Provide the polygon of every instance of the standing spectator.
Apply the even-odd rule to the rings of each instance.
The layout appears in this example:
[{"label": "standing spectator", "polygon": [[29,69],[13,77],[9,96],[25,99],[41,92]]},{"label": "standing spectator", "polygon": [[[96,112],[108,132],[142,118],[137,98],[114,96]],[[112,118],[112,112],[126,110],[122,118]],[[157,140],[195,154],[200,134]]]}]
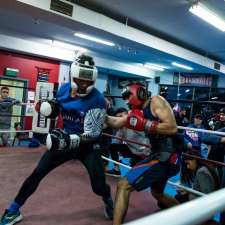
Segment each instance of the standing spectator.
[{"label": "standing spectator", "polygon": [[187,116],[187,112],[185,108],[184,107],[179,109],[177,110],[179,111],[174,111],[175,118],[176,120],[177,126],[187,126],[189,123],[189,121],[187,117],[185,116]]},{"label": "standing spectator", "polygon": [[[0,129],[3,130],[9,130],[11,126],[11,118],[13,109],[13,105],[19,103],[19,101],[18,101],[13,98],[9,97],[9,88],[5,86],[2,86],[0,90]],[[7,146],[8,144],[9,133],[1,133],[0,138],[0,146]]]},{"label": "standing spectator", "polygon": [[219,120],[216,121],[215,124],[214,130],[217,130],[225,127],[225,108],[221,108],[219,114]]},{"label": "standing spectator", "polygon": [[[199,151],[201,150],[202,136],[203,134],[204,133],[195,131],[189,130],[188,129],[184,131],[184,139],[185,147],[190,150],[193,149]],[[204,129],[204,126],[202,124],[203,119],[201,115],[200,114],[196,114],[194,117],[194,122],[188,125],[187,127],[199,129]]]}]

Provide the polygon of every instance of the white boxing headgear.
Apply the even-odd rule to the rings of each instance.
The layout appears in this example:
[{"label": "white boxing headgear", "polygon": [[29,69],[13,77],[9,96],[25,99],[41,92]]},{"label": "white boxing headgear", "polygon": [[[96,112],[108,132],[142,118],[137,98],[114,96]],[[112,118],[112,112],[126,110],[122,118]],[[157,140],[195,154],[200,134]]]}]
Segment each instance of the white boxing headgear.
[{"label": "white boxing headgear", "polygon": [[[72,63],[70,71],[71,87],[77,90],[77,95],[83,97],[87,95],[91,92],[95,85],[95,82],[97,78],[98,73],[96,68],[92,57],[84,55],[79,56],[76,61]],[[79,93],[79,87],[75,80],[76,79],[84,80],[91,81],[92,81],[91,85],[88,86],[85,93]]]}]

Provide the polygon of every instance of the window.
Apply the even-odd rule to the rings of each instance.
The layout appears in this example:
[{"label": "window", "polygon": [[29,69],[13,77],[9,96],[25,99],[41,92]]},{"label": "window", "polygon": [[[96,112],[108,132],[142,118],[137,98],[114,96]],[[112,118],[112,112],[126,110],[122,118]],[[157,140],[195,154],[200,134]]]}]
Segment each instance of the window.
[{"label": "window", "polygon": [[197,87],[199,88],[195,88],[194,94],[194,98],[193,99],[197,101],[208,101],[209,99],[210,92],[210,88],[201,88]]}]

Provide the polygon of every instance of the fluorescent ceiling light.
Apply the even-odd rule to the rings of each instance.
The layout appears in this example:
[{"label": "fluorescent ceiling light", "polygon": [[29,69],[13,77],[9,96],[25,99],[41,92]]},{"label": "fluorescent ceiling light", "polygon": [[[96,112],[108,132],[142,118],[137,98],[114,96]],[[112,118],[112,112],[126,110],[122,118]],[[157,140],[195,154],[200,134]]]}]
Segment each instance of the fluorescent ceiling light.
[{"label": "fluorescent ceiling light", "polygon": [[154,70],[160,71],[164,71],[165,69],[163,66],[155,64],[146,63],[145,65],[144,63],[144,67]]},{"label": "fluorescent ceiling light", "polygon": [[186,93],[190,92],[190,89],[186,89],[185,91]]},{"label": "fluorescent ceiling light", "polygon": [[218,97],[216,96],[211,98],[213,100],[218,99]]},{"label": "fluorescent ceiling light", "polygon": [[74,33],[74,37],[75,36],[85,39],[99,43],[110,46],[114,46],[116,45],[112,42],[111,42],[104,40],[91,36],[85,34],[79,33]]},{"label": "fluorescent ceiling light", "polygon": [[193,68],[182,64],[176,62],[172,62],[172,66],[173,64],[174,66],[182,68],[188,70],[193,70]]},{"label": "fluorescent ceiling light", "polygon": [[87,49],[77,46],[70,44],[65,43],[60,41],[53,40],[52,43],[54,46],[59,47],[60,47],[71,50],[77,50],[82,52],[86,52],[87,50]]},{"label": "fluorescent ceiling light", "polygon": [[206,7],[202,4],[198,2],[198,3],[193,5],[189,10],[190,12],[199,17],[208,23],[212,25],[218,29],[224,32],[225,30],[225,19],[220,18],[220,17]]}]

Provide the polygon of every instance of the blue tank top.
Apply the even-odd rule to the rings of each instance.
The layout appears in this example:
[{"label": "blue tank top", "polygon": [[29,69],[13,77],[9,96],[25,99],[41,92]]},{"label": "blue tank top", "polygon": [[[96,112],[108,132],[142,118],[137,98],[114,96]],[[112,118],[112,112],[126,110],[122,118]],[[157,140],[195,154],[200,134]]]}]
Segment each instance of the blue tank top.
[{"label": "blue tank top", "polygon": [[81,97],[77,96],[74,98],[71,97],[71,87],[70,83],[66,83],[61,86],[56,95],[56,98],[60,105],[61,109],[61,113],[63,120],[63,122],[64,130],[70,134],[82,134],[84,131],[84,118],[86,114],[89,110],[98,108],[101,109],[106,109],[106,105],[104,97],[95,87],[91,92],[91,93],[84,97]]},{"label": "blue tank top", "polygon": [[[158,159],[163,162],[168,160],[169,159],[171,155],[175,150],[173,143],[173,139],[171,136],[159,134],[154,134],[156,135],[149,134],[148,136],[152,147],[151,150],[151,151],[154,156],[154,158]],[[152,114],[150,107],[151,102],[151,100],[143,110],[144,115],[144,119],[145,118],[152,121],[156,121],[160,122],[160,120]]]}]

